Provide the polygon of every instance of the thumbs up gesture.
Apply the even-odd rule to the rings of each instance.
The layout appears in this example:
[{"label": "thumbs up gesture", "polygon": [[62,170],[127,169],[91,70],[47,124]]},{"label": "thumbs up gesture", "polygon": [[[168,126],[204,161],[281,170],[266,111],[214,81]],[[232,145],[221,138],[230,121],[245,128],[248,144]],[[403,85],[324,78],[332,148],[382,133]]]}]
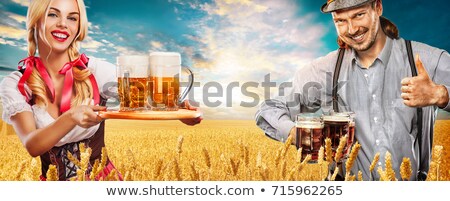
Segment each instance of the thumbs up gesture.
[{"label": "thumbs up gesture", "polygon": [[419,55],[416,55],[415,62],[418,74],[417,76],[404,78],[401,82],[402,85],[401,90],[401,97],[405,105],[412,107],[421,107],[433,105],[436,105],[440,107],[445,107],[448,103],[448,92],[446,88],[442,85],[438,85],[433,82],[430,78],[424,66],[420,59]]}]

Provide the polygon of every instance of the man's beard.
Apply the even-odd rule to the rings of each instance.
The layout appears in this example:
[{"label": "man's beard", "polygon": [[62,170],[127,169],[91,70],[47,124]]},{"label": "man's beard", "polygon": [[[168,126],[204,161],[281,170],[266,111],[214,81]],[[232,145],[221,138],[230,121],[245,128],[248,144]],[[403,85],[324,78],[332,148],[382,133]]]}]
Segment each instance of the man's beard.
[{"label": "man's beard", "polygon": [[358,31],[357,33],[352,35],[346,34],[345,38],[349,40],[354,40],[350,37],[355,36],[360,35],[360,34],[365,32],[365,33],[369,38],[365,39],[368,41],[366,41],[361,44],[351,44],[347,43],[351,48],[357,51],[365,51],[371,48],[374,44],[377,37],[379,27],[377,25],[379,21],[378,20],[374,20],[372,26],[374,28],[368,31],[366,30],[369,28],[363,28],[363,30],[362,31]]}]

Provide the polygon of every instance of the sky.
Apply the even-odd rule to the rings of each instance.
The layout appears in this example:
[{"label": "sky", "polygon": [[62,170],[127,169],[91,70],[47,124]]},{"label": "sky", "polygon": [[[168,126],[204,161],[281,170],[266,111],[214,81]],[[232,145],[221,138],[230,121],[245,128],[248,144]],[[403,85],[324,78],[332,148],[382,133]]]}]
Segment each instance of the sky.
[{"label": "sky", "polygon": [[[205,119],[253,119],[259,103],[270,96],[274,96],[280,93],[279,87],[283,82],[290,81],[295,71],[314,59],[337,49],[336,39],[337,35],[330,14],[320,13],[320,7],[327,0],[212,0],[208,1],[192,0],[154,0],[150,1],[138,0],[85,0],[89,23],[89,35],[82,44],[82,50],[87,56],[99,58],[115,64],[118,55],[146,54],[157,51],[179,52],[182,57],[182,63],[193,71],[198,86],[193,89],[190,99],[197,101],[205,115]],[[383,4],[384,10],[383,15],[393,21],[399,28],[401,37],[422,42],[449,51],[450,16],[447,3],[443,0],[384,0]],[[27,7],[30,0],[1,0],[0,7],[0,78],[17,68],[18,61],[27,56],[26,32],[25,28]],[[261,84],[267,76],[277,85],[265,91]],[[244,87],[248,93],[243,92]]]}]

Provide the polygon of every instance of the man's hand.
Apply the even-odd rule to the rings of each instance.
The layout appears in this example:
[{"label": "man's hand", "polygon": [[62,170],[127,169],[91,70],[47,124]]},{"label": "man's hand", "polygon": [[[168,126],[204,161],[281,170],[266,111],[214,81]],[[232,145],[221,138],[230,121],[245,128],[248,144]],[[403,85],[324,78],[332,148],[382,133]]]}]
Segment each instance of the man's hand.
[{"label": "man's hand", "polygon": [[402,85],[401,90],[402,91],[401,96],[405,105],[412,107],[421,107],[433,105],[436,105],[442,108],[448,104],[448,92],[446,88],[442,85],[438,85],[433,82],[430,78],[424,66],[420,59],[419,55],[417,55],[415,61],[418,73],[417,77],[410,77],[404,78],[401,82]]},{"label": "man's hand", "polygon": [[294,126],[290,131],[289,136],[287,137],[292,136],[292,143],[290,144],[295,145],[296,145],[296,127]]},{"label": "man's hand", "polygon": [[[187,125],[188,125],[192,126],[200,123],[203,119],[203,115],[200,116],[196,118],[188,119],[181,119],[180,121]],[[191,105],[190,106],[189,100],[185,100],[184,102],[180,104],[180,107],[183,108],[190,110],[199,111],[199,108],[195,107]]]}]

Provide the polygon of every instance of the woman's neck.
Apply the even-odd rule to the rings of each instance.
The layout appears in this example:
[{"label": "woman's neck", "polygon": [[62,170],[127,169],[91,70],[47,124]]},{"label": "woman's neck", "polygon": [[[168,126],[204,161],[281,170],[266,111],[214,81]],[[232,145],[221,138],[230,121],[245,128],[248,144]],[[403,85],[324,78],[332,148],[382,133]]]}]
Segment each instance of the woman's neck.
[{"label": "woman's neck", "polygon": [[70,62],[70,58],[68,53],[67,51],[63,52],[40,51],[39,54],[40,58],[47,70],[51,77],[55,77],[59,74],[58,71],[68,62]]}]

